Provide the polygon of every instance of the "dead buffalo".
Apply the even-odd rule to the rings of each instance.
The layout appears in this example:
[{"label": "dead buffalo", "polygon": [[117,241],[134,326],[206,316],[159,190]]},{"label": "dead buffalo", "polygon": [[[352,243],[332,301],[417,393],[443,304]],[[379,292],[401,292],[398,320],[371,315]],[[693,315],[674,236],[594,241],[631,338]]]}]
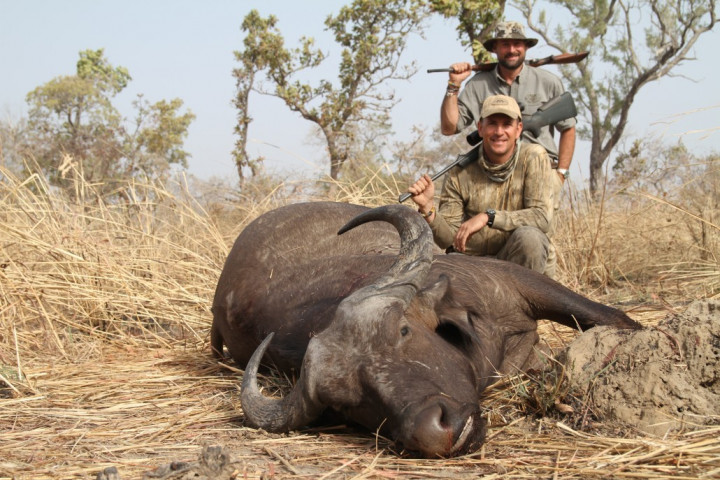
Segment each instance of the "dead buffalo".
[{"label": "dead buffalo", "polygon": [[[241,396],[246,423],[275,433],[307,425],[329,407],[374,431],[380,430],[406,449],[428,456],[454,456],[478,449],[485,437],[485,423],[478,401],[482,391],[500,375],[530,365],[535,357],[533,347],[538,340],[536,319],[549,319],[571,327],[589,328],[599,324],[638,329],[639,325],[618,310],[588,300],[552,280],[523,267],[487,258],[437,254],[429,227],[418,213],[400,204],[373,209],[349,204],[321,202],[289,205],[260,216],[239,235],[224,266],[214,298],[211,345],[218,354],[226,347],[232,357],[245,368]],[[280,400],[262,396],[257,385],[257,372],[262,357],[285,373],[299,372],[299,379],[290,393]]]}]

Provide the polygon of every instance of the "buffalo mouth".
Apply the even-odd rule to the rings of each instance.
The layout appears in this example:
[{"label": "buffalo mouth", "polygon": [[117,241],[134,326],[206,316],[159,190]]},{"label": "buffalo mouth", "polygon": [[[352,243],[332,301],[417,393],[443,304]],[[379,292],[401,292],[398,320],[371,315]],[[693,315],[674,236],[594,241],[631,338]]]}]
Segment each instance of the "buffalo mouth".
[{"label": "buffalo mouth", "polygon": [[[476,417],[469,416],[457,440],[451,450],[451,454],[462,454],[467,453],[469,446],[468,444],[474,439],[474,435],[476,431],[475,422]],[[483,438],[480,443],[485,439]],[[461,452],[463,453],[456,453]]]},{"label": "buffalo mouth", "polygon": [[475,451],[483,444],[486,434],[486,421],[477,407],[451,408],[448,401],[444,399],[420,408],[411,421],[406,422],[398,439],[398,443],[408,450],[417,452],[422,456],[427,458],[440,457],[445,458],[459,456]]}]

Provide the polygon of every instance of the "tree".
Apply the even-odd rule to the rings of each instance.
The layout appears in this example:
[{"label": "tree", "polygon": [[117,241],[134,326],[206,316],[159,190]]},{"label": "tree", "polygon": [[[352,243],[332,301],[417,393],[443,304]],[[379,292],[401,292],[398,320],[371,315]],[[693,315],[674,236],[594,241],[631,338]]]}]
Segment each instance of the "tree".
[{"label": "tree", "polygon": [[104,56],[104,49],[80,51],[75,75],[57,77],[31,91],[26,99],[29,106],[27,136],[27,151],[48,176],[53,184],[60,185],[64,183],[59,166],[64,159],[70,158],[80,167],[85,179],[93,183],[104,183],[141,174],[156,176],[166,174],[171,163],[185,166],[188,154],[182,150],[183,142],[194,115],[190,111],[180,116],[181,100],[161,101],[151,105],[139,98],[135,103],[137,114],[134,132],[128,132],[121,115],[112,103],[112,99],[125,89],[131,78],[125,67],[113,67]]},{"label": "tree", "polygon": [[490,61],[492,56],[484,47],[482,42],[487,39],[497,24],[503,17],[506,1],[502,0],[430,0],[431,9],[447,18],[456,18],[458,21],[457,32],[462,45],[471,48],[472,54],[476,63]]},{"label": "tree", "polygon": [[124,89],[131,78],[126,69],[112,67],[103,56],[103,50],[81,52],[75,75],[57,77],[27,94],[31,148],[39,165],[48,173],[52,182],[57,184],[61,182],[57,167],[64,155],[69,155],[82,165],[86,178],[94,182],[108,175],[109,166],[117,162],[121,155],[122,147],[117,135],[121,128],[121,117],[111,103],[111,98]]},{"label": "tree", "polygon": [[129,177],[141,173],[149,177],[161,176],[165,175],[173,164],[179,165],[186,169],[189,155],[183,148],[189,127],[195,117],[191,112],[179,114],[184,102],[177,98],[169,101],[161,100],[153,104],[146,102],[141,95],[133,102],[137,112],[134,131],[125,137],[124,151],[125,155],[125,169],[124,176]]},{"label": "tree", "polygon": [[[341,50],[337,86],[324,78],[314,84],[297,79],[302,71],[320,66],[326,59],[326,54],[314,47],[314,39],[305,37],[299,40],[300,47],[287,49],[273,17],[264,20],[256,11],[251,11],[245,18],[242,29],[248,33],[244,43],[244,50],[235,54],[242,64],[234,73],[238,81],[238,98],[244,95],[250,82],[254,82],[254,74],[262,70],[273,89],[257,86],[250,87],[252,91],[281,98],[289,109],[317,126],[325,141],[330,159],[330,177],[337,179],[343,165],[348,159],[357,138],[357,132],[363,128],[389,129],[389,111],[397,102],[388,83],[395,80],[407,80],[417,71],[415,66],[400,67],[400,62],[409,33],[422,33],[422,24],[428,13],[424,0],[354,0],[350,6],[342,7],[339,13],[326,19],[325,24]],[[249,120],[246,97],[236,104],[240,109],[238,130],[242,132]]]},{"label": "tree", "polygon": [[[566,10],[570,17],[568,21],[553,29],[549,17],[544,10],[533,20],[534,0],[522,0],[516,7],[524,14],[529,27],[537,33],[552,47],[560,52],[591,51],[586,61],[571,65],[562,66],[560,70],[576,100],[580,114],[586,118],[588,127],[578,127],[579,136],[591,141],[590,164],[590,190],[594,195],[604,182],[603,166],[622,137],[633,101],[642,87],[665,76],[672,75],[678,66],[692,59],[693,47],[702,34],[713,29],[717,22],[716,0],[546,0],[549,4]],[[563,18],[563,14],[553,11],[553,19]]]},{"label": "tree", "polygon": [[249,167],[252,177],[256,175],[264,159],[262,157],[252,158],[247,152],[248,131],[252,118],[249,114],[249,105],[250,95],[255,85],[257,73],[268,67],[268,61],[276,58],[272,51],[277,48],[282,49],[282,37],[273,34],[276,30],[277,18],[272,15],[266,19],[262,18],[256,10],[252,10],[244,19],[240,29],[248,33],[243,40],[244,50],[234,52],[235,58],[241,65],[233,70],[233,75],[236,79],[236,96],[233,103],[238,111],[237,118],[238,122],[234,130],[238,137],[233,151],[233,155],[240,180],[244,179],[244,169]]}]

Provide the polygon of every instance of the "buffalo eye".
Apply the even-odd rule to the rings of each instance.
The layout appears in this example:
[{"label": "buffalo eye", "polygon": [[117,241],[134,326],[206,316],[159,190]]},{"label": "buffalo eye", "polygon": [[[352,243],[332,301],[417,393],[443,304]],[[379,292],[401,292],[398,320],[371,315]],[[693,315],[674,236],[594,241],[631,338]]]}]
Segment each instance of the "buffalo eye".
[{"label": "buffalo eye", "polygon": [[406,336],[410,331],[410,330],[408,326],[403,326],[400,330],[400,332],[402,336]]}]

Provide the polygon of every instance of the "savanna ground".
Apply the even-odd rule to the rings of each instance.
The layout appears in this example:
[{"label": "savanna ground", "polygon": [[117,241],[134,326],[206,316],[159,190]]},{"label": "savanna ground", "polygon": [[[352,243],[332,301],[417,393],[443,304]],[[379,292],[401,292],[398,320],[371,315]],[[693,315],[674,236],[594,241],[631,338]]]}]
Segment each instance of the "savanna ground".
[{"label": "savanna ground", "polygon": [[[244,427],[238,387],[242,374],[232,362],[219,362],[209,352],[210,305],[218,277],[232,242],[245,225],[263,212],[292,201],[328,199],[373,205],[395,202],[403,182],[369,171],[368,181],[334,185],[268,184],[247,185],[243,194],[219,189],[202,196],[186,184],[119,184],[113,201],[101,199],[94,188],[77,177],[66,195],[48,186],[38,174],[19,177],[0,169],[0,479],[93,478],[106,467],[116,466],[122,478],[402,478],[512,478],[516,479],[655,478],[720,478],[720,420],[711,417],[703,426],[682,428],[660,435],[645,434],[632,425],[603,421],[594,410],[589,393],[570,389],[562,374],[507,377],[487,391],[483,400],[490,426],[487,443],[476,453],[453,459],[416,459],[398,450],[384,437],[347,425],[312,428],[280,435]],[[720,269],[717,258],[718,222],[655,196],[614,192],[592,203],[571,184],[567,185],[556,241],[560,252],[561,283],[593,299],[620,308],[645,326],[654,326],[669,314],[682,312],[692,300],[717,297],[720,285]],[[181,462],[195,462],[207,446],[222,446],[229,456],[222,473],[203,471],[201,462],[191,468]],[[578,333],[542,323],[543,341],[558,352]],[[288,386],[288,378],[264,377],[266,394],[278,393]],[[206,448],[206,458],[219,453]]]}]

